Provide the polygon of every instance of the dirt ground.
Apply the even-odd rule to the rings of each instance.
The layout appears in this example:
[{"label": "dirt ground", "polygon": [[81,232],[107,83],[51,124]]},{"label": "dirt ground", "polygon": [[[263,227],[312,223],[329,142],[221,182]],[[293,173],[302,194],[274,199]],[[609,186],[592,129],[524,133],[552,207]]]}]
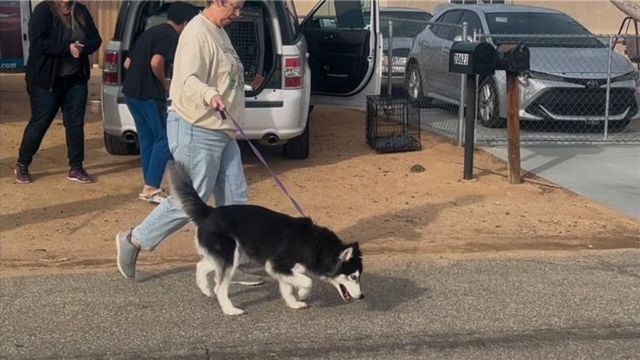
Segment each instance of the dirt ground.
[{"label": "dirt ground", "polygon": [[[423,151],[380,155],[372,151],[364,142],[365,113],[326,107],[316,107],[312,116],[310,159],[302,161],[285,160],[277,152],[267,151],[268,161],[307,213],[318,223],[334,229],[346,242],[359,241],[365,254],[454,254],[482,252],[599,249],[640,247],[640,223],[629,217],[556,186],[529,182],[511,186],[507,180],[507,168],[504,162],[478,150],[475,158],[476,181],[462,182],[463,150],[450,142],[429,134],[423,134]],[[153,206],[136,199],[143,182],[137,156],[110,156],[104,148],[99,99],[99,78],[92,79],[86,127],[86,167],[96,180],[95,184],[81,185],[66,180],[67,165],[66,148],[61,117],[54,121],[32,166],[35,182],[25,185],[15,183],[13,171],[21,136],[29,116],[29,107],[22,74],[0,74],[0,114],[1,270],[3,276],[70,271],[115,270],[115,232],[135,225],[151,211]],[[251,201],[295,216],[295,209],[253,156],[246,153],[245,168],[251,192]],[[193,243],[193,227],[187,226],[168,240],[154,252],[142,254],[138,263],[145,267],[174,266],[193,262],[196,258]],[[425,168],[425,172],[412,172],[411,167],[417,164]]]}]

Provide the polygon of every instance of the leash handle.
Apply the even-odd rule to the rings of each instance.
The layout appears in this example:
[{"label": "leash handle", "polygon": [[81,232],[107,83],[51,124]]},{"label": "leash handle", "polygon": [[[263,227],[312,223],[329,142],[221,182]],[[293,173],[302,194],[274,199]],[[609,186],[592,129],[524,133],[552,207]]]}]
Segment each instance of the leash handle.
[{"label": "leash handle", "polygon": [[276,175],[268,165],[265,159],[260,152],[251,142],[246,134],[241,127],[226,110],[219,110],[221,116],[223,120],[227,120],[227,114],[236,129],[241,135],[243,139],[247,141],[255,155],[267,170],[275,182],[281,189],[290,200],[298,212],[304,217],[306,216],[301,207],[298,203],[288,191],[284,184]]}]

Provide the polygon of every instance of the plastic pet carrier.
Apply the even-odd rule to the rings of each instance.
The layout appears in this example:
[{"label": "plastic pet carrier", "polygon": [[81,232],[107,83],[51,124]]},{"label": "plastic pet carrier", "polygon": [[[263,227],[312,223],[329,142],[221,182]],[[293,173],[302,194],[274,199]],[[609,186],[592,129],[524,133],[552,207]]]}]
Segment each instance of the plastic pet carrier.
[{"label": "plastic pet carrier", "polygon": [[411,151],[421,150],[420,131],[420,109],[411,103],[409,99],[405,97],[395,98],[375,95],[367,97],[366,141],[376,152],[381,153]]}]

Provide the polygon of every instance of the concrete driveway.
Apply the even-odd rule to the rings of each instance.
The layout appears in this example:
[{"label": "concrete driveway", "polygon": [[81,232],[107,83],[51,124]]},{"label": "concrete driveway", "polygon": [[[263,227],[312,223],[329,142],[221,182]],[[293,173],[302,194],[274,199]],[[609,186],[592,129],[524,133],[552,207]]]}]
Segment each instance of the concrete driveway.
[{"label": "concrete driveway", "polygon": [[[529,145],[521,149],[521,168],[526,170],[583,196],[593,199],[630,216],[640,220],[640,145]],[[498,147],[483,147],[483,149],[506,161],[507,157],[507,146]]]}]

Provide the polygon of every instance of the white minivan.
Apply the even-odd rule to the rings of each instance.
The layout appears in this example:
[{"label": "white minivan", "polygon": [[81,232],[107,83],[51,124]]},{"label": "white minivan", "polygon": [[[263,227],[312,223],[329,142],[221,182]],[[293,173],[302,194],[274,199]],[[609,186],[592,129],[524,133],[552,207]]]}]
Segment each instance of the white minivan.
[{"label": "white minivan", "polygon": [[[364,109],[367,95],[379,94],[381,78],[382,43],[378,23],[378,0],[321,0],[299,24],[293,0],[246,0],[242,16],[226,28],[244,66],[247,85],[260,73],[265,79],[257,89],[246,89],[246,108],[245,131],[250,139],[271,145],[282,145],[284,157],[304,160],[309,154],[309,135],[308,116],[313,105],[325,104]],[[122,64],[135,40],[148,28],[165,21],[169,1],[125,1],[121,5],[113,38],[107,45],[103,69],[102,106],[105,147],[110,154],[135,154],[138,150],[136,128],[121,91],[124,74]],[[205,1],[194,1],[195,6],[203,6]]]}]

